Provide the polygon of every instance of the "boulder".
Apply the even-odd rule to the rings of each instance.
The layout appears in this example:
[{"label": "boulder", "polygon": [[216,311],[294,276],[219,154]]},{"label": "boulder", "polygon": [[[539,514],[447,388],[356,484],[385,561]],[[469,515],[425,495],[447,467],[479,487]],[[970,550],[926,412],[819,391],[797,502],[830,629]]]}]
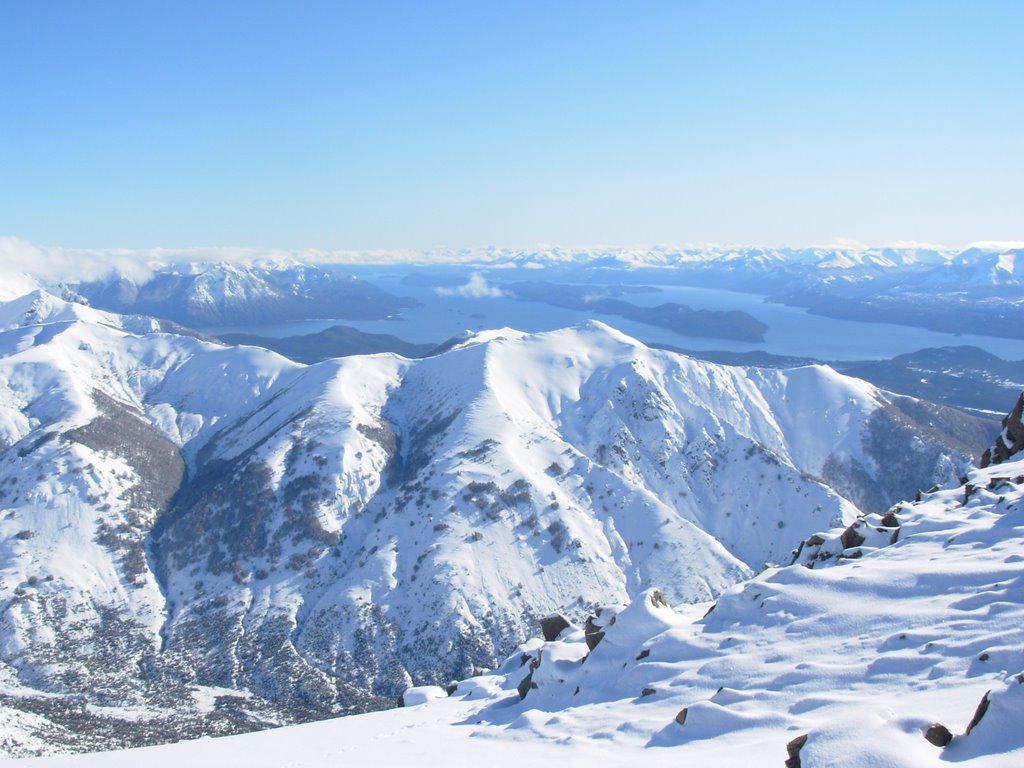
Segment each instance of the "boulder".
[{"label": "boulder", "polygon": [[840,540],[843,548],[848,549],[859,546],[865,542],[865,537],[856,530],[862,523],[858,520],[844,530]]},{"label": "boulder", "polygon": [[924,733],[925,740],[938,747],[944,747],[949,744],[952,739],[952,734],[947,727],[940,723],[933,723]]},{"label": "boulder", "polygon": [[604,627],[614,625],[616,618],[616,610],[609,608],[598,608],[593,616],[588,618],[584,628],[585,640],[589,650],[593,650],[603,638],[605,636]]},{"label": "boulder", "polygon": [[565,617],[558,613],[552,613],[540,619],[540,625],[545,641],[550,642],[556,640],[561,633],[571,625]]}]

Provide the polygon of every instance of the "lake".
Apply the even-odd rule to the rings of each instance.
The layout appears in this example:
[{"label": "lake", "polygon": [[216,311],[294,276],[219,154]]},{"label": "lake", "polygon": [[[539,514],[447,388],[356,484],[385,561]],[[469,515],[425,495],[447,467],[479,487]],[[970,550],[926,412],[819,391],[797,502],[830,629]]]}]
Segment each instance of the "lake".
[{"label": "lake", "polygon": [[373,321],[315,320],[282,324],[203,329],[212,334],[238,332],[278,337],[312,333],[340,323],[366,332],[390,334],[412,343],[441,342],[467,331],[507,327],[529,332],[552,330],[580,323],[589,318],[598,319],[645,343],[661,343],[694,350],[719,350],[737,352],[763,351],[775,354],[829,360],[883,359],[929,347],[968,345],[981,347],[1005,359],[1024,360],[1024,341],[966,334],[958,335],[884,323],[866,323],[811,315],[803,309],[768,303],[761,296],[731,291],[690,287],[658,286],[659,291],[630,293],[622,298],[637,305],[652,306],[666,302],[677,302],[702,310],[744,310],[769,326],[763,344],[681,335],[672,331],[611,315],[602,315],[502,297],[472,298],[438,295],[434,288],[401,284],[399,273],[367,275],[367,279],[388,292],[417,299],[422,305],[403,311],[400,318]]}]

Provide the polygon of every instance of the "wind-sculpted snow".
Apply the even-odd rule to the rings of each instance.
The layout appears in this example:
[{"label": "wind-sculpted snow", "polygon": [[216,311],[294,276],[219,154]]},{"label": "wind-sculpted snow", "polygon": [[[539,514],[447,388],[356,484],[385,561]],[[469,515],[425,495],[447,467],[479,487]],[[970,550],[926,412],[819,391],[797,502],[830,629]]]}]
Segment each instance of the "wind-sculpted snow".
[{"label": "wind-sculpted snow", "polygon": [[[411,685],[442,684],[492,666],[533,631],[538,618],[558,609],[580,624],[598,604],[626,603],[656,586],[673,605],[709,601],[772,563],[789,562],[793,546],[814,531],[854,523],[863,498],[884,502],[958,477],[967,459],[962,433],[973,424],[915,401],[908,404],[822,366],[775,371],[717,366],[650,349],[599,322],[535,336],[505,329],[466,338],[443,354],[414,362],[390,355],[343,358],[305,367],[258,348],[228,348],[92,315],[40,295],[35,316],[20,308],[0,338],[0,533],[0,669],[11,700],[75,701],[75,707],[45,709],[53,745],[96,746],[83,733],[109,733],[109,744],[132,743],[114,726],[126,709],[155,723],[152,733],[225,732],[387,706]],[[8,753],[37,750],[36,728],[8,742]],[[842,484],[829,476],[841,466],[858,467]]]}]

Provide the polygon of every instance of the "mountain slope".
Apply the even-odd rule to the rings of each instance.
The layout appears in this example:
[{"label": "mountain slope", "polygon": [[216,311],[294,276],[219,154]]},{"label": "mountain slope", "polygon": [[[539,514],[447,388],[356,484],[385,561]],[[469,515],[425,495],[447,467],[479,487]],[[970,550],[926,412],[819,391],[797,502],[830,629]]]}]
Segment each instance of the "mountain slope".
[{"label": "mountain slope", "polygon": [[[861,520],[862,543],[834,550],[837,556],[769,570],[726,591],[712,606],[669,606],[660,591],[650,589],[625,606],[603,609],[587,627],[568,626],[547,642],[539,637],[522,644],[495,672],[461,681],[449,690],[425,687],[407,690],[405,708],[226,739],[204,740],[129,752],[41,759],[30,764],[41,768],[133,765],[212,766],[229,761],[260,768],[294,761],[315,768],[339,764],[413,763],[439,753],[452,766],[540,764],[577,765],[801,765],[807,768],[911,768],[948,762],[990,768],[1010,768],[1024,761],[1024,737],[1019,726],[1024,703],[1024,459],[970,472],[968,487],[952,487],[894,507],[892,520],[870,515]],[[844,537],[844,528],[813,536],[827,549]]]},{"label": "mountain slope", "polygon": [[[79,317],[50,297],[50,311],[0,333],[0,530],[4,543],[0,575],[0,669],[9,705],[45,714],[50,742],[81,748],[102,718],[104,743],[124,743],[124,707],[142,713],[166,732],[227,731],[382,706],[412,683],[443,682],[492,665],[532,631],[536,618],[558,608],[580,621],[596,604],[627,601],[656,585],[674,602],[705,602],[769,563],[788,561],[793,543],[820,528],[852,522],[859,509],[884,508],[893,498],[959,476],[976,422],[950,410],[892,396],[821,366],[774,371],[716,366],[646,347],[600,323],[532,336],[507,329],[467,338],[443,354],[416,362],[390,355],[351,357],[304,367],[256,348],[226,348],[163,332],[131,333],[114,323]],[[9,750],[31,750],[38,728]]]}]

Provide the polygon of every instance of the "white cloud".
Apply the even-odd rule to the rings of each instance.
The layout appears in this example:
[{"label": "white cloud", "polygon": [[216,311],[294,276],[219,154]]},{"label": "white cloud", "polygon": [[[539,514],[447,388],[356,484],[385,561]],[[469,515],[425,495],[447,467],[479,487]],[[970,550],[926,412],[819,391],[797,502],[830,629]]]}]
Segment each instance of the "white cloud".
[{"label": "white cloud", "polygon": [[497,298],[507,295],[500,288],[489,286],[483,275],[478,272],[473,272],[465,285],[452,288],[435,287],[435,292],[441,296],[455,296],[467,298]]},{"label": "white cloud", "polygon": [[45,282],[54,282],[99,279],[114,272],[140,280],[145,279],[151,274],[157,260],[143,251],[73,249],[37,245],[15,237],[0,235],[0,271],[4,274],[25,274]]},{"label": "white cloud", "polygon": [[855,239],[840,236],[832,238],[831,242],[827,243],[813,244],[810,248],[826,250],[864,251],[869,250],[871,246]]},{"label": "white cloud", "polygon": [[980,241],[966,245],[963,250],[977,249],[995,251],[999,252],[1024,248],[1024,241]]},{"label": "white cloud", "polygon": [[0,275],[24,274],[44,283],[70,282],[103,278],[115,273],[140,281],[147,279],[159,266],[219,263],[254,264],[258,263],[365,264],[428,264],[440,260],[450,263],[470,261],[480,255],[472,252],[395,250],[391,251],[372,250],[268,249],[245,247],[194,247],[174,249],[158,247],[134,249],[121,248],[91,249],[39,245],[14,236],[0,234]]}]

